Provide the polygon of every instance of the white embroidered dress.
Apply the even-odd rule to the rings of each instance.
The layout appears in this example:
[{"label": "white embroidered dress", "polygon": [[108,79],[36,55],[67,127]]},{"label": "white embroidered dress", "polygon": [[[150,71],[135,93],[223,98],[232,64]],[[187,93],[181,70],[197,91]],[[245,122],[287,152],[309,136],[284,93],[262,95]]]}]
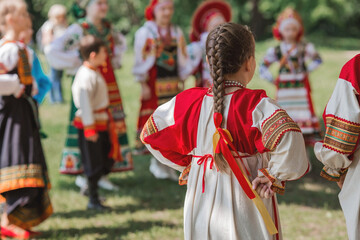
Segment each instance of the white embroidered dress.
[{"label": "white embroidered dress", "polygon": [[[213,97],[204,89],[196,88],[185,91],[157,109],[148,121],[142,133],[142,140],[154,156],[162,163],[181,172],[180,184],[187,181],[187,190],[184,207],[184,232],[186,240],[209,239],[225,239],[229,240],[244,239],[281,239],[281,230],[277,207],[276,195],[271,199],[262,199],[280,233],[271,237],[268,232],[262,218],[253,202],[246,195],[233,173],[229,174],[218,172],[212,162],[210,157],[213,153],[213,135],[215,131],[215,126],[213,120]],[[228,129],[234,139],[234,144],[243,158],[244,164],[250,173],[249,178],[251,182],[257,175],[266,175],[273,183],[273,190],[280,193],[284,191],[285,181],[297,179],[306,173],[309,165],[306,156],[304,141],[299,128],[275,102],[267,97],[263,91],[245,89],[241,89],[235,92],[227,94],[225,98],[224,127]]]}]

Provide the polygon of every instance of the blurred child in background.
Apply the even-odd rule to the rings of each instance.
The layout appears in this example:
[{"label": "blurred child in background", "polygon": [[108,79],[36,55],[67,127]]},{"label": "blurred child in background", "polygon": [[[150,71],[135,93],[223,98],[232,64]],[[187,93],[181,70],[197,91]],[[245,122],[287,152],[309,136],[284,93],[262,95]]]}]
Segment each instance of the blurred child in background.
[{"label": "blurred child in background", "polygon": [[[42,26],[37,34],[37,40],[41,50],[43,50],[45,46],[49,45],[53,40],[61,36],[66,30],[68,26],[67,19],[66,20],[67,11],[66,7],[60,4],[52,5],[48,13],[48,19]],[[57,69],[53,67],[50,62],[50,78],[52,85],[50,95],[50,103],[61,103],[64,101],[63,99],[61,79],[62,79],[63,73],[62,69]]]},{"label": "blurred child in background", "polygon": [[220,0],[211,0],[207,1],[204,1],[196,10],[193,16],[192,21],[192,28],[190,36],[190,39],[192,43],[187,46],[187,50],[192,66],[195,70],[193,72],[196,78],[196,87],[210,87],[213,83],[208,64],[206,60],[206,40],[209,32],[215,28],[219,25],[231,20],[231,7],[226,1]]},{"label": "blurred child in background", "polygon": [[[279,45],[268,50],[260,67],[260,76],[265,79],[275,84],[277,88],[276,98],[281,107],[285,109],[294,121],[298,124],[304,135],[306,144],[312,146],[317,138],[319,140],[320,132],[320,128],[319,121],[315,113],[311,95],[311,89],[309,79],[309,73],[316,69],[323,61],[320,57],[313,44],[302,41],[304,33],[304,27],[300,16],[293,8],[286,8],[279,16],[276,24],[273,30],[274,37],[280,41]],[[279,74],[275,81],[269,69],[270,65],[276,62],[280,63]]]},{"label": "blurred child in background", "polygon": [[37,86],[31,74],[32,54],[25,44],[19,41],[22,33],[29,30],[31,25],[26,3],[21,0],[2,0],[0,4],[0,25],[3,37],[0,41],[0,133],[0,178],[0,193],[6,202],[4,212],[1,218],[1,236],[23,239],[28,239],[38,234],[31,230],[50,216],[53,211],[48,192],[50,185],[46,163],[40,139],[37,103],[32,97],[37,94]]},{"label": "blurred child in background", "polygon": [[[138,120],[137,131],[136,154],[146,154],[148,152],[142,143],[139,138],[141,132],[147,120],[158,106],[166,102],[183,90],[183,81],[189,76],[188,61],[186,50],[186,43],[181,29],[177,26],[172,24],[171,20],[174,12],[174,2],[171,0],[151,0],[145,11],[146,23],[136,32],[134,45],[135,57],[135,64],[133,68],[133,73],[135,76],[135,81],[141,83],[141,106]],[[176,181],[178,177],[174,171],[151,158],[150,172],[157,178],[164,179],[168,178]]]},{"label": "blurred child in background", "polygon": [[[109,97],[105,80],[98,69],[106,61],[107,55],[106,43],[92,35],[87,35],[82,38],[80,42],[80,52],[84,62],[77,72],[72,87],[72,92],[74,103],[77,108],[76,116],[74,120],[74,124],[78,129],[78,136],[84,170],[87,177],[89,190],[89,198],[90,198],[87,209],[103,210],[107,208],[100,202],[98,192],[98,182],[102,176],[106,176],[110,172],[114,162],[111,153],[120,154],[119,149],[115,149],[115,146],[119,147],[116,132],[110,132],[115,135],[115,138],[111,137],[111,139],[117,141],[111,144],[109,131],[114,131],[113,121],[108,113],[109,101]],[[109,129],[109,121],[111,121],[112,127]]]}]

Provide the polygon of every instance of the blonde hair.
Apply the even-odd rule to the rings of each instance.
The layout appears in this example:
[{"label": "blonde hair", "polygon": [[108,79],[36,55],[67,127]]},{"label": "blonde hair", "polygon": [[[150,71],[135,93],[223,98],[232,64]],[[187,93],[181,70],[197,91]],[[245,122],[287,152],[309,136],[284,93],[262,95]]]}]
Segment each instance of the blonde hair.
[{"label": "blonde hair", "polygon": [[3,31],[6,24],[6,16],[15,12],[19,7],[25,5],[26,7],[26,2],[23,0],[0,0],[0,30],[2,30]]},{"label": "blonde hair", "polygon": [[55,4],[51,6],[48,12],[48,18],[53,18],[58,16],[65,15],[67,14],[67,10],[65,6],[61,4]]}]

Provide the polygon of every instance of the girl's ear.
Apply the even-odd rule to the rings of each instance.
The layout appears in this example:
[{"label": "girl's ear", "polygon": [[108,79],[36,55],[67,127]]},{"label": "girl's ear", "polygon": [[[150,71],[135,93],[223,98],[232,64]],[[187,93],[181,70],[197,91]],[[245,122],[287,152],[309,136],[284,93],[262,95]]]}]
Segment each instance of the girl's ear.
[{"label": "girl's ear", "polygon": [[252,57],[251,57],[247,59],[244,65],[245,67],[245,71],[247,72],[251,71],[252,65]]},{"label": "girl's ear", "polygon": [[207,56],[206,57],[206,61],[208,65],[210,65],[209,62],[209,60]]},{"label": "girl's ear", "polygon": [[92,51],[89,56],[89,59],[94,59],[96,56],[96,52],[94,51]]}]

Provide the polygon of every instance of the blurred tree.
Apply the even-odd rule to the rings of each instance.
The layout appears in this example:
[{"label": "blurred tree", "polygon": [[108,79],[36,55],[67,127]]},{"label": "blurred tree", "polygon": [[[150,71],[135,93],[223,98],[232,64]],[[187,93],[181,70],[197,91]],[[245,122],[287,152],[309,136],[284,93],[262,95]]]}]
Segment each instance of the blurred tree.
[{"label": "blurred tree", "polygon": [[[271,29],[278,15],[285,7],[290,6],[294,7],[302,15],[307,34],[313,34],[352,37],[360,37],[360,0],[295,0],[291,1],[285,0],[228,0],[233,10],[233,21],[251,26],[257,38],[260,39],[271,37]],[[150,0],[109,0],[110,8],[108,17],[117,29],[129,34],[131,40],[134,33],[144,21],[144,9]],[[203,1],[199,0],[174,0],[176,9],[174,16],[174,22],[182,27],[186,35],[190,31],[191,17],[195,9]],[[40,27],[47,17],[47,12],[51,5],[55,3],[61,3],[70,8],[74,0],[26,0],[29,6],[29,9],[34,18],[34,27],[36,31]],[[70,21],[74,21],[69,12]]]}]

